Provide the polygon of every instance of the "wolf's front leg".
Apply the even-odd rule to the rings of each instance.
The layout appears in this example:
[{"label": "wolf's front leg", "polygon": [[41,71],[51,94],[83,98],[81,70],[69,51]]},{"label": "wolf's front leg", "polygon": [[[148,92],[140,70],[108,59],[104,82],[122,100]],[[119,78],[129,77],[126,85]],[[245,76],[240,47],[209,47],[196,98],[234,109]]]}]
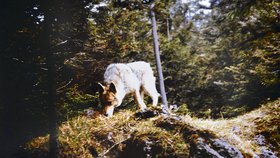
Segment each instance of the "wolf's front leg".
[{"label": "wolf's front leg", "polygon": [[146,107],[146,106],[143,99],[142,99],[141,95],[139,91],[136,91],[134,95],[135,100],[136,99],[138,106],[141,110],[141,111],[145,111]]}]

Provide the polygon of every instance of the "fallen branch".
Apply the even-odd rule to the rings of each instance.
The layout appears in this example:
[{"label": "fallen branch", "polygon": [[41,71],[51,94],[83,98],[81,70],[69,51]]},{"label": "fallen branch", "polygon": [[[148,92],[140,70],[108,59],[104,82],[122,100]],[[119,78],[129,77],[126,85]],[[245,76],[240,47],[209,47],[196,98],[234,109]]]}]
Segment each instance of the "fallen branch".
[{"label": "fallen branch", "polygon": [[73,79],[72,77],[71,80],[66,84],[56,89],[58,91],[59,91],[64,88],[66,87],[70,84],[72,84],[70,83],[74,80]]},{"label": "fallen branch", "polygon": [[104,157],[107,153],[111,152],[109,151],[111,150],[118,145],[131,138],[130,134],[127,138],[113,145],[108,149],[98,156],[99,157]]}]

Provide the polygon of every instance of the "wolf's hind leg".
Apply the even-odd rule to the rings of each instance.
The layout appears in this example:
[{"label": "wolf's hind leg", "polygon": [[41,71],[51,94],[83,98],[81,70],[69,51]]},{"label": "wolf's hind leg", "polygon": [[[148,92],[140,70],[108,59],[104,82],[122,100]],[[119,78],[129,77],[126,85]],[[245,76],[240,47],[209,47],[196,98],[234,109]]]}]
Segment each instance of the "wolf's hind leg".
[{"label": "wolf's hind leg", "polygon": [[141,110],[142,111],[144,111],[146,108],[146,106],[143,100],[139,91],[136,91],[135,94],[135,98],[137,102],[138,106]]},{"label": "wolf's hind leg", "polygon": [[158,102],[158,100],[159,94],[157,93],[155,94],[154,94],[151,96],[153,101],[152,105],[153,107],[157,106]]},{"label": "wolf's hind leg", "polygon": [[144,89],[141,85],[140,90],[140,94],[143,101],[144,101],[144,97],[145,93]]},{"label": "wolf's hind leg", "polygon": [[153,107],[157,106],[158,102],[158,98],[160,95],[157,91],[155,85],[155,83],[151,83],[153,84],[148,84],[143,86],[143,88],[146,94],[150,96],[152,98],[153,102],[152,101],[152,106],[155,106]]}]

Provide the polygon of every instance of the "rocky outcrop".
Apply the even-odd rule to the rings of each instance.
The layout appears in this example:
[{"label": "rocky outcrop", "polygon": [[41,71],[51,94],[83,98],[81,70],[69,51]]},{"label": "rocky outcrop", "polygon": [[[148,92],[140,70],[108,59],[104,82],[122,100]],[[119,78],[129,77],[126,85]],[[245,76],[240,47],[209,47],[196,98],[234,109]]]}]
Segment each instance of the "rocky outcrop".
[{"label": "rocky outcrop", "polygon": [[259,134],[260,135],[256,135],[254,139],[255,139],[255,141],[260,147],[261,152],[260,153],[259,155],[255,155],[255,158],[277,158],[276,154],[269,148],[272,148],[272,146],[268,143],[267,142],[265,139],[265,137],[263,135]]}]

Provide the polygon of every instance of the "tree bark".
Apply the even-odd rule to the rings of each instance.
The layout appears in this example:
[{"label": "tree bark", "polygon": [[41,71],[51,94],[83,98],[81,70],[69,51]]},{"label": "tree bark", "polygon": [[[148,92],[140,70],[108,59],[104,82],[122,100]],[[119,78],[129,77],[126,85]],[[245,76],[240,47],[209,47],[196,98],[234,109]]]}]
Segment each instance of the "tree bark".
[{"label": "tree bark", "polygon": [[158,76],[159,76],[160,90],[161,95],[162,99],[162,104],[164,105],[165,109],[168,109],[168,104],[166,94],[164,83],[164,78],[162,72],[161,62],[160,55],[158,39],[156,24],[156,21],[154,9],[154,4],[151,4],[151,9],[150,7],[151,12],[152,30],[153,37],[154,49],[155,56],[157,68]]}]

